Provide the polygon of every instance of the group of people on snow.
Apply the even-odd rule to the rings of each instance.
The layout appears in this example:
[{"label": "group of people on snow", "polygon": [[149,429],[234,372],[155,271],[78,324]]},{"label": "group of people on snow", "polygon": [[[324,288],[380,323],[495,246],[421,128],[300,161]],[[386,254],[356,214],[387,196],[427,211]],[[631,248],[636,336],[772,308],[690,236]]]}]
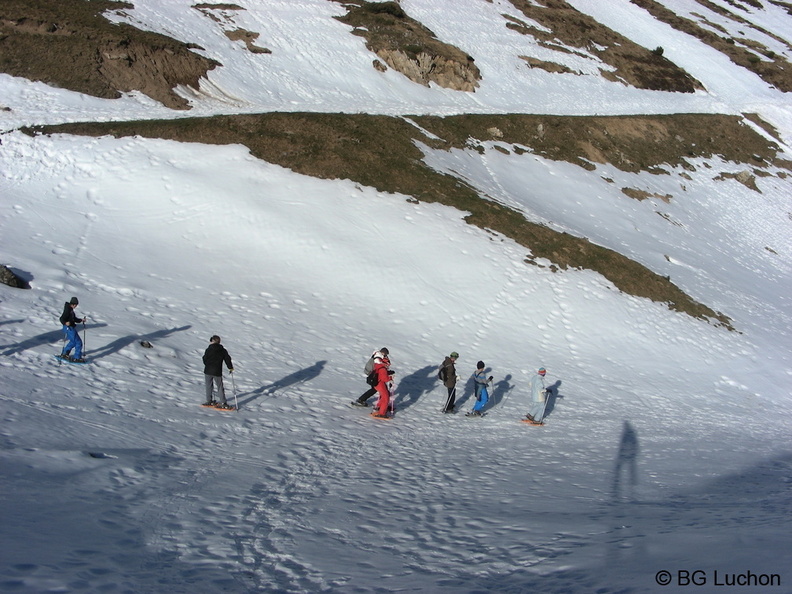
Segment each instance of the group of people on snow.
[{"label": "group of people on snow", "polygon": [[[372,353],[364,368],[369,388],[357,400],[351,401],[354,406],[367,407],[369,398],[378,395],[372,415],[378,418],[389,418],[393,411],[392,391],[394,371],[390,369],[391,365],[389,348],[384,347]],[[225,410],[236,410],[227,400],[223,380],[223,363],[232,375],[234,370],[230,355],[217,335],[213,335],[203,355],[204,370],[205,402],[201,405]],[[76,327],[78,323],[85,323],[86,318],[78,318],[74,311],[79,303],[77,297],[72,297],[70,301],[65,303],[63,312],[60,318],[67,341],[58,357],[71,362],[84,363],[83,352],[83,342]],[[536,425],[542,425],[546,408],[547,390],[544,384],[546,369],[541,367],[531,381],[531,406],[523,421]],[[447,396],[442,413],[456,413],[456,387],[459,380],[455,366],[460,354],[453,350],[443,361],[439,368],[438,376],[447,390]],[[476,403],[466,416],[483,416],[483,410],[488,402],[493,376],[487,377],[485,363],[479,360],[472,378],[474,383]]]},{"label": "group of people on snow", "polygon": [[[351,404],[358,406],[368,406],[368,400],[376,394],[379,394],[371,416],[387,419],[389,409],[393,412],[392,387],[394,371],[390,370],[389,350],[384,347],[373,352],[364,369],[370,388]],[[544,382],[546,371],[542,366],[533,377],[531,387],[531,408],[523,421],[536,425],[542,425],[546,408],[547,392]],[[442,410],[443,413],[456,413],[456,387],[459,380],[455,364],[459,357],[458,352],[452,351],[444,360],[440,366],[438,376],[447,389],[448,394]],[[489,400],[493,376],[486,377],[486,364],[479,360],[472,378],[474,383],[476,403],[466,416],[483,416],[483,410]]]}]

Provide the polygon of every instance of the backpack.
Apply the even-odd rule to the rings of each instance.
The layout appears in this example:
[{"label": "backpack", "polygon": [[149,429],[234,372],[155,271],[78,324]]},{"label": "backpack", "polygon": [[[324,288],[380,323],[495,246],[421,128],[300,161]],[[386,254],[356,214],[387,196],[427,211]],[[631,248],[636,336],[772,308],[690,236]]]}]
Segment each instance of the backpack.
[{"label": "backpack", "polygon": [[445,365],[441,365],[438,375],[438,378],[444,383],[447,379],[447,369]]},{"label": "backpack", "polygon": [[372,387],[376,387],[378,383],[378,375],[374,368],[374,356],[372,355],[367,362],[364,368],[364,371],[366,375],[366,381],[368,385]]}]

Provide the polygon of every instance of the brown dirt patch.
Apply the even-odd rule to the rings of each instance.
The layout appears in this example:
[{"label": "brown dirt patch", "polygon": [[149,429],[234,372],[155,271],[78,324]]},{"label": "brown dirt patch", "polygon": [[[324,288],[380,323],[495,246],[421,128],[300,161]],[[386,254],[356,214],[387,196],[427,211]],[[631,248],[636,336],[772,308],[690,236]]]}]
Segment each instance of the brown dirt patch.
[{"label": "brown dirt patch", "polygon": [[657,52],[650,51],[575,9],[563,0],[542,0],[541,4],[527,0],[511,0],[512,4],[529,18],[548,28],[549,33],[525,23],[508,19],[506,26],[511,29],[532,36],[548,47],[561,51],[571,51],[558,44],[580,49],[582,55],[593,54],[616,70],[610,72],[602,71],[603,76],[614,82],[621,82],[643,89],[691,93],[703,86],[683,70]]},{"label": "brown dirt patch", "polygon": [[198,89],[199,80],[219,64],[190,51],[191,46],[161,35],[140,30],[125,24],[113,24],[102,16],[102,12],[130,8],[129,4],[104,0],[3,0],[0,4],[0,72],[49,84],[103,98],[119,98],[121,92],[139,91],[171,108],[189,109],[187,101],[172,90],[182,84]]},{"label": "brown dirt patch", "polygon": [[[783,56],[775,54],[753,40],[742,39],[738,42],[751,47],[763,55],[765,59],[759,59],[753,52],[738,44],[734,39],[722,37],[701,27],[693,21],[679,16],[654,0],[629,0],[647,11],[658,20],[664,22],[678,30],[695,37],[729,57],[732,62],[753,72],[769,84],[784,92],[792,92],[792,66]],[[710,7],[742,24],[756,28],[733,13],[707,2],[701,4]]]},{"label": "brown dirt patch", "polygon": [[246,47],[251,53],[260,54],[268,54],[273,53],[269,49],[257,46],[254,42],[258,39],[259,35],[258,33],[252,32],[242,29],[235,29],[232,31],[226,31],[225,34],[231,41],[242,41],[245,43]]}]

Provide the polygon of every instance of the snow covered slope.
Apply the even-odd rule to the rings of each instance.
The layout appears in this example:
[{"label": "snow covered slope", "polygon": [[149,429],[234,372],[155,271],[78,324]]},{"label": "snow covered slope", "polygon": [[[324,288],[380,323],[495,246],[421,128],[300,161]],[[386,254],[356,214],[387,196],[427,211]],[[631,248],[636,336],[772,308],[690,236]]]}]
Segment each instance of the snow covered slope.
[{"label": "snow covered slope", "polygon": [[[661,205],[627,199],[602,180],[672,194],[672,177],[627,174],[604,165],[591,172],[528,154],[426,152],[426,161],[539,220],[581,233],[678,278],[686,290],[733,318],[735,333],[623,294],[596,273],[525,265],[525,248],[463,222],[465,213],[341,181],[311,179],[252,157],[244,147],[191,145],[162,140],[29,136],[13,129],[23,124],[281,110],[410,113],[518,112],[561,113],[759,112],[789,143],[792,121],[789,98],[678,32],[647,20],[647,14],[626,1],[570,3],[649,48],[658,45],[709,89],[689,96],[632,89],[592,76],[553,76],[506,57],[527,53],[525,37],[491,24],[512,6],[508,2],[403,0],[400,5],[439,35],[474,56],[485,77],[474,95],[412,84],[395,72],[376,72],[362,42],[331,16],[342,12],[337,3],[314,0],[250,2],[231,12],[235,26],[257,31],[273,54],[249,54],[222,34],[221,26],[183,0],[146,1],[125,12],[128,20],[200,45],[225,67],[213,71],[190,113],[173,112],[140,95],[105,101],[0,74],[3,134],[0,138],[0,234],[3,259],[30,281],[29,292],[0,286],[0,495],[0,590],[20,592],[360,592],[405,590],[435,592],[663,592],[664,570],[675,587],[696,571],[697,592],[716,591],[750,573],[757,584],[747,591],[789,592],[792,345],[792,193],[786,177],[757,177],[758,193],[731,178],[715,183],[703,165],[691,174],[684,199]],[[445,393],[436,378],[437,366],[452,349],[460,352],[461,409],[473,406],[469,376],[481,358],[496,379],[493,400],[484,419],[438,413]],[[373,348],[389,347],[396,372],[395,419],[378,422],[348,403],[365,390],[362,366]],[[241,408],[236,414],[203,409],[201,353],[216,332],[230,351],[236,371],[225,386]],[[61,307],[72,295],[79,297],[90,366],[59,365]],[[529,383],[539,365],[547,366],[552,395],[544,428],[524,425]],[[768,4],[759,16],[789,43],[789,16]]]}]

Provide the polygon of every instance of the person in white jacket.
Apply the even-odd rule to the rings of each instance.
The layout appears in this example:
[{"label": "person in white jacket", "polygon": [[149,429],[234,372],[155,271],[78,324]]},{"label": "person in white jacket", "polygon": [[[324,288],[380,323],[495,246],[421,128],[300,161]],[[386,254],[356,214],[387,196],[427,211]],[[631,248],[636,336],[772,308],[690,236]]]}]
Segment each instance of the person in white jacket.
[{"label": "person in white jacket", "polygon": [[527,422],[537,425],[543,425],[542,421],[546,406],[546,389],[544,383],[544,378],[546,374],[546,369],[541,366],[533,378],[531,384],[531,406],[526,417]]}]

